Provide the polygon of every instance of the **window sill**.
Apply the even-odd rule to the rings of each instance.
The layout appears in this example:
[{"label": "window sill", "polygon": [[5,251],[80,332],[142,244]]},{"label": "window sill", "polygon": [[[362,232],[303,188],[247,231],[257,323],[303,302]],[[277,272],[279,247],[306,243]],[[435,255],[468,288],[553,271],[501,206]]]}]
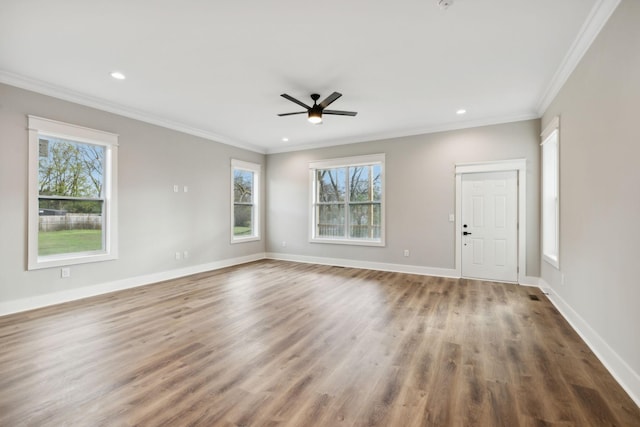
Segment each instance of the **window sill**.
[{"label": "window sill", "polygon": [[249,242],[257,241],[261,240],[260,236],[249,236],[247,237],[234,237],[232,238],[230,243],[233,244]]},{"label": "window sill", "polygon": [[117,254],[102,253],[94,254],[79,253],[77,254],[67,254],[55,256],[55,255],[43,257],[39,257],[35,260],[29,262],[28,270],[34,270],[57,267],[70,266],[81,264],[113,260],[118,259]]}]

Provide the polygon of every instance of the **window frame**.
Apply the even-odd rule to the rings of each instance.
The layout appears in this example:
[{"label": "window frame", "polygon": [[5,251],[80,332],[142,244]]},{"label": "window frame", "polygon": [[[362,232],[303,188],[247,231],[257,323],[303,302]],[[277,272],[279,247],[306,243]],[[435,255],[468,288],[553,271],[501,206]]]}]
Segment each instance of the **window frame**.
[{"label": "window frame", "polygon": [[[230,187],[231,191],[230,199],[231,205],[231,216],[230,220],[231,228],[230,232],[232,244],[245,242],[258,241],[261,239],[260,232],[260,195],[261,165],[256,163],[249,162],[236,159],[231,159]],[[236,170],[248,171],[253,173],[252,192],[252,219],[253,231],[251,235],[245,236],[237,236],[234,234],[235,222],[235,195],[234,174]]]},{"label": "window frame", "polygon": [[541,218],[542,231],[541,236],[543,260],[558,269],[560,268],[560,164],[560,122],[559,117],[555,116],[541,134]]},{"label": "window frame", "polygon": [[[117,183],[117,165],[118,135],[111,133],[39,117],[28,115],[28,142],[29,146],[28,187],[28,215],[27,270],[33,270],[111,260],[118,259]],[[103,186],[103,230],[104,248],[99,251],[66,253],[42,256],[38,255],[39,217],[39,143],[40,137],[59,138],[75,142],[103,146],[105,151]]]},{"label": "window frame", "polygon": [[[386,211],[385,194],[386,190],[385,183],[385,153],[377,154],[365,155],[333,159],[315,161],[309,162],[309,182],[310,188],[309,204],[310,208],[309,219],[309,242],[314,243],[337,244],[348,245],[384,247],[386,244]],[[316,207],[320,204],[316,201],[318,193],[317,188],[317,170],[363,166],[371,166],[374,165],[380,165],[380,184],[381,188],[380,205],[380,239],[372,240],[368,239],[352,238],[348,236],[350,220],[350,212],[349,189],[347,188],[345,192],[345,200],[341,204],[345,206],[345,236],[338,238],[318,237],[316,225],[317,221],[316,216],[318,211]]]}]

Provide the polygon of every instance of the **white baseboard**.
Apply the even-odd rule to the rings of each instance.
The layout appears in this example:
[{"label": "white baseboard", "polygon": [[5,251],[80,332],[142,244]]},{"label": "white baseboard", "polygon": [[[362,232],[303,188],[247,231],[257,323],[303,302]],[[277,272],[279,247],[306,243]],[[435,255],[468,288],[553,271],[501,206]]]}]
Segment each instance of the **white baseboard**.
[{"label": "white baseboard", "polygon": [[640,375],[631,368],[607,343],[570,305],[555,292],[553,288],[542,279],[540,279],[540,289],[547,294],[547,296],[561,314],[585,342],[606,368],[627,393],[636,404],[640,407]]},{"label": "white baseboard", "polygon": [[442,277],[453,278],[459,278],[460,276],[455,269],[438,268],[399,264],[385,263],[338,258],[318,257],[290,254],[267,252],[266,258],[271,259],[315,264],[374,270],[394,272]]},{"label": "white baseboard", "polygon": [[0,316],[34,309],[76,300],[112,292],[141,286],[204,272],[237,265],[266,258],[265,252],[252,255],[224,260],[172,270],[139,276],[83,287],[26,298],[0,302]]},{"label": "white baseboard", "polygon": [[[451,269],[410,265],[374,262],[336,258],[316,257],[290,254],[267,252],[266,258],[270,259],[299,262],[326,265],[386,271],[451,278],[461,278],[459,272],[455,269]],[[519,284],[523,286],[540,287],[540,282],[538,277],[530,276],[526,276]]]}]

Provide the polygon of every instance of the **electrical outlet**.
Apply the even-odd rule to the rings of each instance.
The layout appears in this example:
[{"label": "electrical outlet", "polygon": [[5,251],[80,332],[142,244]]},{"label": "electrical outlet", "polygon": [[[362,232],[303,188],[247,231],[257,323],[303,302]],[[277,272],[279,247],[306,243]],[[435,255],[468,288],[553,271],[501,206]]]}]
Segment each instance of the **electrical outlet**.
[{"label": "electrical outlet", "polygon": [[175,193],[179,192],[179,186],[177,185],[173,185],[173,190]]},{"label": "electrical outlet", "polygon": [[455,215],[452,213],[450,213],[449,216],[449,222],[455,222]]},{"label": "electrical outlet", "polygon": [[69,278],[71,274],[70,267],[62,267],[61,270],[61,278]]},{"label": "electrical outlet", "polygon": [[180,260],[181,258],[181,254],[182,256],[181,252],[177,251],[179,252],[175,252],[175,258],[176,260]]},{"label": "electrical outlet", "polygon": [[410,251],[407,249],[405,249],[404,252],[404,257],[409,257],[410,255]]}]

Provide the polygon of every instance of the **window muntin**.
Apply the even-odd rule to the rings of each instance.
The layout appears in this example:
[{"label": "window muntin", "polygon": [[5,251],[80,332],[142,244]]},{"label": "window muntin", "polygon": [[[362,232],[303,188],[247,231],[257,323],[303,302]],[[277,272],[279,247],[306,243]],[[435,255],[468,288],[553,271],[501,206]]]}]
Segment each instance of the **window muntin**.
[{"label": "window muntin", "polygon": [[250,241],[259,239],[259,222],[258,195],[260,171],[260,165],[252,163],[239,161],[234,159],[232,163],[232,242]]},{"label": "window muntin", "polygon": [[28,268],[34,269],[113,259],[117,257],[115,203],[115,164],[117,148],[117,135],[55,121],[29,116],[29,130],[30,174]]},{"label": "window muntin", "polygon": [[542,239],[543,259],[555,267],[559,269],[559,120],[557,116],[545,130],[542,135],[542,222]]},{"label": "window muntin", "polygon": [[311,241],[331,243],[343,243],[373,245],[384,245],[383,218],[383,181],[384,155],[374,155],[354,158],[315,162],[310,165],[312,180],[312,210]]}]

